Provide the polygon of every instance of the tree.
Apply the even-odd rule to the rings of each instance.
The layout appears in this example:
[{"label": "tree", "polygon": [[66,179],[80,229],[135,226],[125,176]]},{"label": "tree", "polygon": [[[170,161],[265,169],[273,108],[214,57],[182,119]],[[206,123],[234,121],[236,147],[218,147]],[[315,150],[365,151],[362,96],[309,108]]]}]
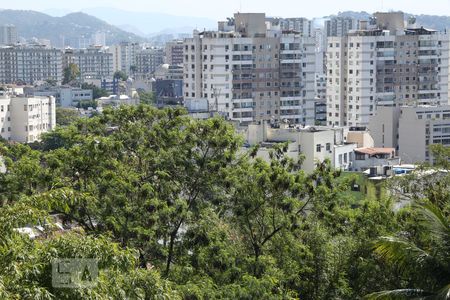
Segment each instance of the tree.
[{"label": "tree", "polygon": [[[83,231],[59,232],[52,226],[51,219],[45,210],[33,209],[29,206],[28,199],[23,200],[10,206],[0,208],[0,298],[5,299],[107,299],[111,298],[150,299],[158,298],[171,299],[181,299],[180,295],[172,289],[171,284],[161,278],[157,271],[138,267],[138,259],[134,250],[128,249],[123,249],[117,244],[104,237],[87,236]],[[96,265],[99,269],[98,278],[92,278],[96,284],[89,288],[55,288],[52,283],[52,265],[55,259],[70,259],[72,258],[88,258],[96,260]],[[31,224],[44,224],[38,220],[47,220],[44,226],[45,230],[45,235],[38,239],[31,239],[27,236],[18,233],[14,228],[18,228]]]},{"label": "tree", "polygon": [[56,121],[57,125],[61,126],[65,126],[69,125],[74,122],[79,118],[80,118],[78,111],[74,109],[57,107],[56,110]]},{"label": "tree", "polygon": [[133,65],[131,67],[130,65],[130,70],[131,74],[135,75],[133,74],[135,74],[137,70],[137,66]]},{"label": "tree", "polygon": [[127,74],[125,72],[121,71],[116,71],[113,76],[113,78],[123,80],[121,81],[126,81],[128,78]]},{"label": "tree", "polygon": [[109,96],[109,93],[105,90],[93,84],[83,83],[81,86],[82,89],[91,89],[93,92],[93,98],[94,100],[99,98]]},{"label": "tree", "polygon": [[[0,298],[47,298],[51,299],[114,298],[146,299],[150,298],[215,299],[358,299],[372,292],[413,287],[436,293],[446,275],[433,276],[448,266],[446,239],[431,235],[416,210],[404,209],[394,213],[393,202],[388,193],[379,196],[351,197],[348,190],[354,177],[333,169],[329,161],[317,164],[314,172],[306,173],[300,170],[302,158],[290,159],[286,154],[287,144],[274,144],[268,160],[256,159],[258,148],[242,149],[242,138],[229,123],[219,117],[202,120],[191,119],[183,108],[159,109],[145,104],[107,109],[92,118],[78,118],[44,135],[36,147],[14,143],[0,143],[0,152],[7,171],[0,174]],[[49,282],[50,259],[63,256],[76,257],[100,256],[100,283],[96,289],[68,291],[53,289]],[[372,249],[373,241],[381,236],[393,236],[397,232],[405,240],[441,260],[443,268],[415,261],[403,272]],[[439,208],[443,217],[449,218],[448,199],[443,182],[435,191],[430,187],[414,197],[420,200],[425,197]],[[34,240],[18,233],[18,227],[41,228],[41,236]],[[58,215],[66,231],[55,230],[53,218]]]},{"label": "tree", "polygon": [[375,293],[368,296],[369,299],[391,299],[395,297],[400,298],[400,297],[414,299],[424,297],[432,299],[448,299],[450,294],[450,262],[448,258],[450,257],[450,224],[448,216],[445,216],[439,207],[427,201],[423,201],[415,205],[415,209],[418,215],[418,220],[421,226],[422,235],[426,239],[421,241],[424,245],[418,245],[414,242],[404,237],[383,237],[378,240],[374,247],[375,252],[389,263],[395,265],[398,269],[400,273],[405,275],[410,279],[415,278],[411,283],[417,285],[413,288],[406,288]]},{"label": "tree", "polygon": [[141,90],[139,92],[138,90],[140,101],[141,103],[149,105],[154,105],[156,100],[155,97],[154,93],[149,91],[150,92],[148,92]]},{"label": "tree", "polygon": [[64,69],[64,77],[62,83],[63,84],[71,84],[79,78],[80,72],[78,65],[77,65],[73,63],[69,63],[69,65],[65,68]]},{"label": "tree", "polygon": [[79,108],[87,109],[90,108],[96,109],[98,106],[98,101],[96,100],[79,100],[76,107]]},{"label": "tree", "polygon": [[51,86],[57,86],[57,81],[54,79],[49,78],[49,79],[46,80],[46,83]]}]

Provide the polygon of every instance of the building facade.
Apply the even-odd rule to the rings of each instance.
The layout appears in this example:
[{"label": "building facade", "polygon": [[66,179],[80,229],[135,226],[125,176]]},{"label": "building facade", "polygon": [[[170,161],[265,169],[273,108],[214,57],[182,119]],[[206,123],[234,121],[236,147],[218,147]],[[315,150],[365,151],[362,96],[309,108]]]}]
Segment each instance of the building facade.
[{"label": "building facade", "polygon": [[0,25],[0,45],[13,45],[17,43],[19,41],[16,27],[13,25],[8,24],[4,25]]},{"label": "building facade", "polygon": [[133,74],[138,77],[144,77],[149,76],[154,73],[157,68],[164,63],[164,50],[159,48],[149,48],[138,51],[135,56],[135,70]]},{"label": "building facade", "polygon": [[403,161],[408,163],[427,162],[432,162],[433,159],[428,147],[433,144],[441,144],[445,146],[450,146],[450,105],[433,106],[429,105],[419,105],[417,106],[385,107],[378,108],[376,114],[372,117],[369,128],[372,136],[377,147],[391,147],[397,149],[399,155]]},{"label": "building facade", "polygon": [[266,27],[265,14],[235,14],[235,18],[225,22],[219,22],[219,31],[195,32],[193,38],[185,40],[184,49],[184,99],[204,98],[208,100],[211,111],[217,111],[227,118],[245,123],[262,120],[282,121],[299,124],[314,124],[314,72],[315,68],[314,39],[306,37],[291,31],[283,31],[278,28]]},{"label": "building facade", "polygon": [[324,26],[325,36],[328,37],[342,37],[347,35],[350,30],[356,30],[358,25],[358,20],[348,17],[333,17],[328,20],[326,20]]},{"label": "building facade", "polygon": [[449,58],[449,34],[421,28],[403,28],[403,13],[378,13],[374,15],[378,21],[371,29],[366,22],[359,31],[354,31],[343,37],[328,37],[327,62],[327,118],[328,125],[349,126],[366,126],[376,107],[381,105],[430,104],[447,104],[449,88],[448,80]]},{"label": "building facade", "polygon": [[66,49],[64,53],[64,68],[68,66],[71,63],[75,64],[78,66],[80,73],[80,78],[82,81],[86,79],[99,79],[103,78],[112,77],[114,73],[113,58],[113,54],[107,51],[100,47],[94,47],[86,49]]},{"label": "building facade", "polygon": [[109,47],[108,52],[113,53],[113,66],[114,72],[118,71],[122,71],[129,75],[131,75],[135,67],[136,63],[136,53],[141,50],[142,50],[142,46],[138,43],[127,42],[123,42],[118,45],[114,45]]},{"label": "building facade", "polygon": [[12,83],[33,84],[39,81],[52,80],[59,84],[62,80],[62,52],[57,49],[49,49],[41,47],[6,47],[0,48],[0,83],[7,84]]},{"label": "building facade", "polygon": [[183,41],[178,40],[174,40],[167,43],[166,42],[165,49],[165,63],[169,64],[170,65],[183,65]]},{"label": "building facade", "polygon": [[39,141],[42,134],[53,129],[56,125],[55,99],[52,97],[13,97],[3,94],[0,97],[0,136],[7,140],[21,142],[30,142]]}]

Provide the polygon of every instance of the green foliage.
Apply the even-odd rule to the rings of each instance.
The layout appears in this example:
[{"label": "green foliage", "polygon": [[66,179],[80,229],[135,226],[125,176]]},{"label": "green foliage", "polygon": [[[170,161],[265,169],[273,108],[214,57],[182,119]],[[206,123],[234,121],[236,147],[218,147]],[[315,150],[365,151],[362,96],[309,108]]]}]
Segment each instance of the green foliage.
[{"label": "green foliage", "polygon": [[91,89],[93,92],[93,99],[95,100],[101,97],[104,97],[109,96],[109,93],[105,90],[101,88],[100,88],[94,84],[83,83],[81,86],[82,89]]},{"label": "green foliage", "polygon": [[76,107],[79,108],[87,109],[90,108],[96,109],[98,105],[98,104],[97,100],[82,100],[78,102]]},{"label": "green foliage", "polygon": [[63,71],[64,75],[63,79],[62,84],[73,84],[78,78],[80,74],[79,66],[73,63],[68,63],[70,64],[66,67],[65,67]]},{"label": "green foliage", "polygon": [[116,71],[113,76],[113,78],[123,80],[121,81],[126,81],[128,78],[127,74],[125,72],[121,71]]},{"label": "green foliage", "polygon": [[376,253],[389,263],[397,267],[399,273],[412,279],[415,287],[414,289],[398,289],[389,291],[374,293],[368,296],[369,299],[389,299],[402,296],[405,298],[411,298],[421,296],[427,296],[434,299],[447,299],[450,292],[450,262],[448,259],[450,256],[450,227],[448,216],[444,216],[440,209],[431,203],[427,202],[418,203],[415,208],[418,213],[420,228],[427,231],[426,240],[423,246],[416,245],[416,243],[405,237],[383,237],[378,240],[374,247]]},{"label": "green foliage", "polygon": [[[100,115],[90,118],[77,118],[43,136],[42,142],[32,150],[28,145],[0,143],[0,152],[8,172],[0,174],[0,298],[9,299],[35,298],[40,299],[313,299],[357,299],[369,294],[382,297],[374,292],[413,289],[436,294],[448,283],[448,202],[443,181],[436,194],[428,186],[414,194],[415,199],[430,198],[426,205],[394,211],[393,199],[371,187],[367,193],[351,194],[349,187],[360,178],[334,170],[329,161],[318,163],[315,172],[305,173],[301,169],[302,158],[288,159],[286,143],[275,146],[267,161],[254,157],[255,150],[241,151],[242,139],[230,124],[218,117],[205,120],[192,120],[183,109],[159,109],[146,105],[107,109]],[[89,289],[56,289],[51,286],[51,259],[81,257],[98,259],[100,271],[97,287]],[[42,228],[39,238],[31,239],[16,230],[25,226]],[[54,215],[60,216],[65,227],[71,225],[73,229],[62,231],[54,224]]]},{"label": "green foliage", "polygon": [[155,96],[153,92],[146,92],[142,90],[140,90],[139,92],[138,90],[140,101],[143,105],[144,104],[152,105],[155,104]]},{"label": "green foliage", "polygon": [[57,125],[61,126],[65,126],[69,125],[74,122],[79,118],[80,118],[78,111],[73,109],[57,107],[56,110],[56,121]]},{"label": "green foliage", "polygon": [[58,84],[56,80],[54,79],[48,78],[50,79],[46,79],[45,81],[48,85],[53,86],[57,86],[57,84]]}]

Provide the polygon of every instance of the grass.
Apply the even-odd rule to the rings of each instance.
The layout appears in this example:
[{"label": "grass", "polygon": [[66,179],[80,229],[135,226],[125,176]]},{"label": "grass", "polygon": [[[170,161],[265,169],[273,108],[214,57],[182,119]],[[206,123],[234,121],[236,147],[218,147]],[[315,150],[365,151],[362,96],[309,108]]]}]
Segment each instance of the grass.
[{"label": "grass", "polygon": [[[342,193],[342,197],[346,199],[351,205],[358,206],[361,201],[367,198],[379,199],[383,196],[385,192],[383,186],[383,181],[372,181],[367,178],[364,174],[357,172],[342,172],[338,180],[350,180],[348,190]],[[351,188],[355,185],[359,185],[359,191]]]}]

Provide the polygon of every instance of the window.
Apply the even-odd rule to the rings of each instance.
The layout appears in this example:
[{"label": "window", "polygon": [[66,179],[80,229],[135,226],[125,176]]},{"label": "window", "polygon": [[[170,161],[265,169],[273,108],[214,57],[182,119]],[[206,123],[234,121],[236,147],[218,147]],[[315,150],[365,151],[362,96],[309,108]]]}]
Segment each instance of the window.
[{"label": "window", "polygon": [[365,160],[365,154],[357,152],[355,152],[355,160]]},{"label": "window", "polygon": [[316,152],[321,152],[321,144],[317,144],[316,147]]},{"label": "window", "polygon": [[326,151],[331,151],[331,143],[326,143]]}]

